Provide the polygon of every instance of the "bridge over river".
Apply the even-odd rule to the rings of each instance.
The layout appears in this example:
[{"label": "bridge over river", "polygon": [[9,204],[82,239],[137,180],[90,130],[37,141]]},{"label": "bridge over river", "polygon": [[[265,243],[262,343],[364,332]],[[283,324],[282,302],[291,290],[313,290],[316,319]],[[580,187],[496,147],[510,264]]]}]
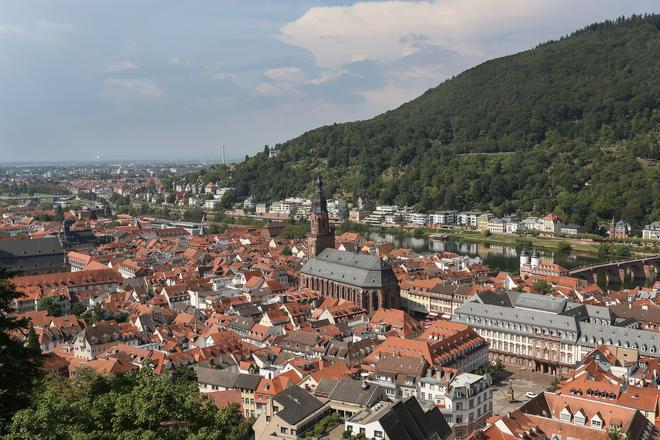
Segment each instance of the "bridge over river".
[{"label": "bridge over river", "polygon": [[660,255],[656,255],[648,257],[600,263],[578,267],[569,271],[570,276],[586,279],[595,283],[599,274],[605,274],[607,284],[614,283],[622,283],[627,274],[632,278],[638,280],[642,280],[656,277],[660,271]]}]

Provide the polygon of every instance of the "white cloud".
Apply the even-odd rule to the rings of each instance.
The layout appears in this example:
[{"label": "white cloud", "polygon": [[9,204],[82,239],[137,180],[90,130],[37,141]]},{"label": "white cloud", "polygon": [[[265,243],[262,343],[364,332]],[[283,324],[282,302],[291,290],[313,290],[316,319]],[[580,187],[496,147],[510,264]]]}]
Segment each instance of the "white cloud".
[{"label": "white cloud", "polygon": [[210,75],[211,79],[216,80],[225,80],[234,79],[234,75],[233,75],[229,73],[222,72],[218,72]]},{"label": "white cloud", "polygon": [[316,85],[320,85],[337,79],[343,75],[349,74],[358,77],[363,78],[364,76],[349,72],[350,71],[343,69],[338,70],[328,71],[323,71],[318,78],[311,79],[305,82],[308,84]]},{"label": "white cloud", "polygon": [[289,82],[301,82],[305,81],[305,76],[299,67],[281,67],[279,68],[273,68],[267,69],[264,73],[265,76],[271,80]]},{"label": "white cloud", "polygon": [[282,82],[274,83],[265,82],[260,84],[256,87],[257,94],[258,93],[265,96],[281,96],[287,94],[291,94],[296,93],[296,89],[290,84]]},{"label": "white cloud", "polygon": [[301,93],[298,87],[303,84],[309,82],[300,68],[296,67],[280,67],[276,68],[270,68],[264,71],[264,76],[272,81],[260,83],[255,89],[258,94],[266,96],[298,95]]},{"label": "white cloud", "polygon": [[23,26],[8,23],[0,24],[0,37],[24,37],[27,33],[27,28]]},{"label": "white cloud", "polygon": [[389,74],[393,77],[404,79],[438,79],[447,77],[449,74],[446,68],[443,64],[431,64],[427,65],[414,65],[404,68],[392,70]]},{"label": "white cloud", "polygon": [[279,39],[288,44],[305,49],[311,53],[321,72],[318,78],[306,80],[306,84],[319,85],[345,75],[359,73],[371,78],[370,72],[375,72],[373,89],[354,91],[364,98],[367,107],[377,112],[395,107],[417,96],[425,90],[456,74],[485,60],[525,50],[539,43],[564,35],[591,23],[648,9],[649,0],[583,0],[577,3],[571,0],[536,1],[524,0],[431,0],[408,1],[400,0],[364,1],[347,6],[319,6],[308,9],[303,15],[280,28]]},{"label": "white cloud", "polygon": [[68,23],[43,20],[40,19],[33,22],[33,23],[26,25],[7,23],[0,23],[0,38],[16,38],[38,40],[43,40],[52,38],[59,34],[70,31],[72,29],[72,25]]},{"label": "white cloud", "polygon": [[138,65],[129,60],[115,60],[105,64],[104,69],[107,72],[118,72],[138,69],[139,67]]},{"label": "white cloud", "polygon": [[190,64],[189,63],[188,60],[184,60],[177,57],[173,57],[168,60],[168,62],[169,64],[174,65],[182,65],[186,66]]},{"label": "white cloud", "polygon": [[419,90],[412,88],[401,87],[389,82],[382,88],[370,90],[359,91],[358,94],[362,96],[370,108],[378,112],[384,109],[391,109],[396,107],[415,98],[419,95]]},{"label": "white cloud", "polygon": [[158,98],[163,96],[164,94],[163,90],[154,83],[151,79],[143,78],[138,78],[134,79],[106,79],[106,85],[112,88],[118,88],[134,92],[140,96],[151,98]]},{"label": "white cloud", "polygon": [[447,48],[464,55],[490,57],[526,48],[530,45],[575,29],[580,26],[606,18],[611,18],[613,12],[629,13],[630,6],[615,0],[584,0],[578,4],[569,0],[540,1],[516,0],[441,0],[435,1],[385,1],[359,2],[350,6],[332,7],[313,7],[295,21],[286,24],[280,30],[280,37],[285,43],[310,50],[320,68],[336,70],[353,62],[368,60],[379,62],[393,62],[421,51],[426,47]]}]

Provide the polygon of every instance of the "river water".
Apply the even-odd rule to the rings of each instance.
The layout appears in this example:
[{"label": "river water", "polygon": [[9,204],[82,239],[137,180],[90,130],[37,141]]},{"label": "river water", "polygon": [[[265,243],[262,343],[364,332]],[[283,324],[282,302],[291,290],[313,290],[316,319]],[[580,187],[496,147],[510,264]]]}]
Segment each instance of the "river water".
[{"label": "river water", "polygon": [[[449,238],[442,240],[431,240],[427,238],[419,238],[382,233],[366,233],[367,239],[374,241],[391,243],[398,247],[412,249],[419,253],[438,252],[452,252],[463,255],[479,256],[491,269],[510,272],[519,272],[519,255],[522,250],[510,245],[495,244],[467,241],[454,238]],[[579,266],[596,263],[605,260],[594,254],[571,251],[564,252],[539,249],[540,256],[543,263],[556,263],[567,269],[571,269]]]},{"label": "river water", "polygon": [[[365,233],[367,239],[382,243],[391,243],[396,247],[412,249],[418,253],[454,252],[461,255],[478,256],[493,270],[519,273],[520,263],[519,264],[521,250],[512,245],[493,244],[452,238],[440,240],[373,232]],[[607,261],[608,259],[592,253],[572,251],[556,251],[539,249],[541,263],[555,263],[567,269],[571,269],[581,266]],[[617,290],[621,288],[630,288],[641,285],[650,286],[655,280],[654,278],[646,280],[633,280],[627,278],[624,283],[610,283],[607,287],[613,290]],[[601,287],[605,288],[605,277],[601,276],[598,283]]]}]

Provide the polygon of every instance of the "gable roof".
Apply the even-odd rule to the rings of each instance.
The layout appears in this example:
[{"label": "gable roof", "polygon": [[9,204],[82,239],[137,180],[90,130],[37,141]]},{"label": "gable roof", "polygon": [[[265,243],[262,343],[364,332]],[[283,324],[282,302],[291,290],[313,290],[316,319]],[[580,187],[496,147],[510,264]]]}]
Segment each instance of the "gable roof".
[{"label": "gable roof", "polygon": [[444,440],[450,438],[453,433],[437,406],[425,413],[416,398],[412,396],[407,399],[398,402],[387,412],[379,419],[379,421],[388,438],[406,440],[420,440],[437,439]]},{"label": "gable roof", "polygon": [[274,401],[284,408],[276,413],[280,418],[289,424],[294,425],[301,421],[324,406],[324,403],[298,386],[294,385],[286,389],[274,397]]},{"label": "gable roof", "polygon": [[317,276],[352,285],[369,288],[377,288],[386,285],[399,284],[390,265],[379,257],[365,254],[359,254],[326,248],[317,256],[309,259],[299,272],[309,275]]},{"label": "gable roof", "polygon": [[328,397],[330,400],[337,401],[365,406],[370,404],[375,396],[383,393],[383,388],[378,385],[370,384],[366,384],[366,389],[361,381],[345,378],[341,378],[337,380],[329,379],[322,379],[317,388],[328,386],[323,382],[335,382]]}]

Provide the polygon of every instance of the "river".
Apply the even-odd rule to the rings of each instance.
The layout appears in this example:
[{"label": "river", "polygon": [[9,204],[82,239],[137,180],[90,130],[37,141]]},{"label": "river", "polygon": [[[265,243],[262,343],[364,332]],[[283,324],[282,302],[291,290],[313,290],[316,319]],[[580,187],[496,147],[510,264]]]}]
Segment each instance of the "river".
[{"label": "river", "polygon": [[[521,250],[512,245],[492,244],[481,242],[475,242],[452,238],[441,240],[431,240],[427,238],[419,238],[382,233],[367,233],[367,238],[372,241],[393,243],[396,247],[409,248],[421,253],[434,252],[452,252],[463,255],[478,256],[492,269],[516,273],[519,269],[519,257]],[[606,260],[594,254],[571,251],[567,252],[554,251],[539,249],[540,256],[543,263],[555,263],[569,269]]]},{"label": "river", "polygon": [[[419,253],[453,252],[462,255],[479,256],[485,264],[494,270],[518,273],[520,253],[523,249],[518,249],[512,245],[493,244],[482,242],[477,242],[454,238],[440,240],[374,232],[367,232],[366,238],[373,241],[391,243],[397,247],[412,249]],[[567,269],[571,269],[581,266],[607,261],[608,259],[592,253],[572,251],[556,251],[539,249],[541,263],[555,263]],[[654,280],[627,280],[622,285],[612,283],[607,287],[616,290],[622,287],[629,288],[639,285],[651,285]],[[598,284],[604,287],[604,277]]]}]

